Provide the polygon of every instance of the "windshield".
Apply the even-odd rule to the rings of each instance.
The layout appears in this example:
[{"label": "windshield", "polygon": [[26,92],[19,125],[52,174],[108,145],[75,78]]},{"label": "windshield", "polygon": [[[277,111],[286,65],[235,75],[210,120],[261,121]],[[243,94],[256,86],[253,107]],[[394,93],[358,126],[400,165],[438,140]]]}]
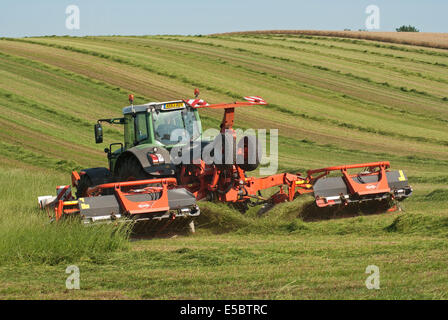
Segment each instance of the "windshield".
[{"label": "windshield", "polygon": [[153,113],[153,119],[155,136],[156,140],[164,144],[175,144],[183,141],[185,142],[199,137],[200,133],[199,123],[197,122],[194,111],[186,108],[186,109],[170,111],[161,111]]}]

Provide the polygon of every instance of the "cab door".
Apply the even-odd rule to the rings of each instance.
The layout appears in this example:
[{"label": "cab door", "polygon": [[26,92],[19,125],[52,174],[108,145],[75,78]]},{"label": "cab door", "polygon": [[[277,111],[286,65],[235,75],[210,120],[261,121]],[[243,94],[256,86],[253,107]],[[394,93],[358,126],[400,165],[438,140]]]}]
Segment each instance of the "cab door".
[{"label": "cab door", "polygon": [[134,122],[135,134],[134,141],[134,145],[137,145],[144,142],[147,142],[149,135],[147,116],[147,112],[141,112],[135,114]]}]

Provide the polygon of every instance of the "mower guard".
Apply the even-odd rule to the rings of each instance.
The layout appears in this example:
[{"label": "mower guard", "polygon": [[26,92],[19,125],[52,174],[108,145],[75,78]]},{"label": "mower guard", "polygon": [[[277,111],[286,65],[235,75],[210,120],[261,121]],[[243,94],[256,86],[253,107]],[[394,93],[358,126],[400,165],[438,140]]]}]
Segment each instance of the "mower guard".
[{"label": "mower guard", "polygon": [[176,188],[176,179],[172,178],[165,178],[163,179],[152,179],[112,183],[104,184],[96,186],[87,190],[88,197],[84,197],[73,201],[66,201],[60,200],[55,208],[55,217],[57,221],[66,215],[79,214],[85,223],[101,220],[115,220],[124,217],[131,219],[135,221],[142,220],[163,219],[168,218],[172,220],[178,217],[192,217],[200,215],[200,211],[196,204],[196,197],[184,188]]},{"label": "mower guard", "polygon": [[[309,178],[313,179],[312,175],[316,173],[322,173],[315,180],[313,188],[316,204],[321,207],[343,203],[356,202],[372,200],[381,200],[389,198],[399,200],[409,197],[412,193],[412,188],[409,186],[407,177],[402,170],[392,171],[387,170],[390,166],[389,162],[375,162],[345,166],[331,167],[307,171]],[[326,177],[331,171],[341,171],[343,177]],[[349,174],[348,169],[365,168],[363,172],[355,174]]]}]

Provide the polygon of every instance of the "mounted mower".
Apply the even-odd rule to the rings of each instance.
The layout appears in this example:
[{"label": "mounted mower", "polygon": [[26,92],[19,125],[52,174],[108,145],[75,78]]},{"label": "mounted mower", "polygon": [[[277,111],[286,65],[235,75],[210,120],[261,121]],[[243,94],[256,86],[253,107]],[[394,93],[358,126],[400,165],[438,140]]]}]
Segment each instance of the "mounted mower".
[{"label": "mounted mower", "polygon": [[[267,105],[261,97],[245,97],[246,101],[210,105],[198,98],[199,91],[195,90],[196,99],[161,102],[153,102],[142,105],[133,105],[133,95],[129,96],[130,106],[123,108],[123,118],[101,119],[94,125],[96,143],[103,143],[103,123],[124,125],[124,143],[113,143],[105,149],[110,168],[92,168],[72,172],[72,185],[77,190],[74,198],[68,185],[57,187],[57,197],[47,196],[39,197],[40,206],[47,209],[55,220],[74,215],[81,217],[85,223],[116,220],[146,221],[141,229],[146,233],[152,230],[159,232],[168,226],[184,228],[188,225],[194,229],[193,219],[201,213],[195,201],[203,199],[230,203],[242,211],[255,204],[263,204],[262,213],[279,203],[292,200],[299,195],[313,192],[317,207],[344,205],[353,202],[388,200],[402,200],[411,195],[412,190],[403,171],[389,171],[390,162],[376,162],[309,170],[306,175],[287,173],[281,173],[265,177],[250,177],[245,173],[254,170],[259,166],[261,156],[257,138],[246,136],[237,144],[233,125],[235,107]],[[214,140],[202,141],[202,131],[198,110],[202,108],[224,109],[224,116],[220,126],[220,133]],[[262,198],[260,190],[279,187],[278,191],[268,198]],[[181,160],[186,153],[193,156],[193,161],[187,162]],[[349,174],[349,169],[365,168],[361,173]],[[173,133],[180,130],[181,139],[173,138]],[[342,176],[330,177],[331,172],[340,171]],[[212,151],[204,156],[207,149]],[[229,140],[232,148],[227,148]]]}]

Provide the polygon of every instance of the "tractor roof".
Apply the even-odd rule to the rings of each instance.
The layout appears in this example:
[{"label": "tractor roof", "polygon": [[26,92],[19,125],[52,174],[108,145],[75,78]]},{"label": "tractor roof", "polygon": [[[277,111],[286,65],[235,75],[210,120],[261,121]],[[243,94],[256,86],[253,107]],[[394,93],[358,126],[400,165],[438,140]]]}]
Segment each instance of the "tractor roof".
[{"label": "tractor roof", "polygon": [[143,112],[154,109],[158,110],[169,111],[182,109],[186,107],[188,105],[182,100],[174,100],[176,101],[156,102],[151,102],[146,104],[140,105],[133,105],[123,108],[123,114],[130,114],[136,112]]}]

